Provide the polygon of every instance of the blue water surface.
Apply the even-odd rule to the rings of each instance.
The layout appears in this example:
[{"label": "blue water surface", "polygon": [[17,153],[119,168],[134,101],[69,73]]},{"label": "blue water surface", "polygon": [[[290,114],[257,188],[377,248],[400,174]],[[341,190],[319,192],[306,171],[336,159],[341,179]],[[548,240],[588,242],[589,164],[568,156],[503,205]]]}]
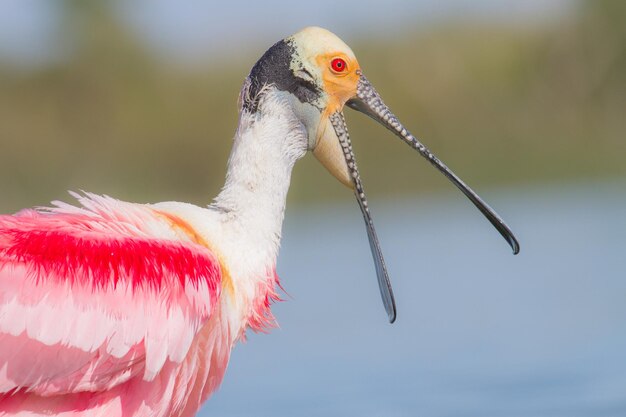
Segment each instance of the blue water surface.
[{"label": "blue water surface", "polygon": [[626,181],[612,181],[573,185],[553,184],[538,188],[519,188],[481,193],[508,222],[521,242],[521,254],[513,256],[505,242],[460,194],[426,197],[416,200],[370,201],[397,299],[398,317],[396,324],[388,325],[379,295],[365,231],[356,203],[288,211],[278,269],[288,297],[273,307],[281,327],[266,335],[251,334],[247,343],[236,346],[222,387],[202,409],[200,416],[512,416],[517,417],[626,416],[626,186]]}]

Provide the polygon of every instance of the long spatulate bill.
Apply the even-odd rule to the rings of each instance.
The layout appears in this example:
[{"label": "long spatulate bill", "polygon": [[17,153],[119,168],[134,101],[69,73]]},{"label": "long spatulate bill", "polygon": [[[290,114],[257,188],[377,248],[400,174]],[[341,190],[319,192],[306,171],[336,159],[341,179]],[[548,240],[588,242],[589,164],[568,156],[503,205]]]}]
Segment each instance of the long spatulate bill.
[{"label": "long spatulate bill", "polygon": [[519,243],[508,226],[504,222],[501,217],[468,186],[405,128],[385,104],[379,94],[361,73],[357,88],[357,96],[345,103],[350,107],[367,115],[383,125],[416,150],[451,181],[454,185],[460,189],[491,223],[511,246],[514,254],[519,253]]},{"label": "long spatulate bill", "polygon": [[330,120],[342,148],[346,163],[353,182],[355,195],[363,216],[365,223],[370,246],[375,266],[381,297],[390,323],[394,322],[396,318],[396,308],[395,301],[390,281],[383,256],[368,206],[367,200],[365,195],[356,163],[344,117],[341,112],[336,112],[330,115]]}]

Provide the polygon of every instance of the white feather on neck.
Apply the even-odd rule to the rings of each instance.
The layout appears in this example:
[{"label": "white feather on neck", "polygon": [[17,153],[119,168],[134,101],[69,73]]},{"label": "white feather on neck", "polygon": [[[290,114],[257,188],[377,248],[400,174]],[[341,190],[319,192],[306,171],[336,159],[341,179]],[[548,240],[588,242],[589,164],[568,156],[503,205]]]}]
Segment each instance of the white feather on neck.
[{"label": "white feather on neck", "polygon": [[261,296],[258,291],[273,276],[269,276],[275,267],[279,248],[287,194],[294,164],[307,152],[308,137],[306,129],[293,112],[291,100],[287,94],[268,87],[256,113],[242,112],[229,159],[225,183],[221,191],[208,208],[201,208],[190,204],[171,202],[155,204],[155,207],[175,214],[186,220],[218,253],[231,278],[235,293],[232,297],[223,297],[222,303],[226,303],[225,313],[230,324],[231,334],[236,337],[245,324],[255,298]]},{"label": "white feather on neck", "polygon": [[296,161],[306,154],[308,138],[304,127],[294,114],[285,93],[270,90],[265,92],[263,100],[256,113],[242,112],[228,163],[225,185],[211,206],[221,212],[221,221],[226,228],[234,228],[231,231],[239,246],[250,246],[246,249],[256,252],[263,252],[266,260],[275,261],[280,240],[287,194],[291,178],[291,172]]},{"label": "white feather on neck", "polygon": [[263,99],[255,113],[242,112],[228,163],[225,185],[210,207],[217,214],[220,231],[218,241],[214,241],[227,263],[237,295],[231,301],[235,303],[235,310],[239,312],[239,317],[232,317],[236,328],[237,322],[242,323],[250,312],[256,298],[266,296],[258,290],[265,287],[268,279],[272,279],[279,248],[287,194],[295,162],[306,154],[308,141],[306,129],[293,112],[289,98],[285,93],[271,89],[265,91]]}]

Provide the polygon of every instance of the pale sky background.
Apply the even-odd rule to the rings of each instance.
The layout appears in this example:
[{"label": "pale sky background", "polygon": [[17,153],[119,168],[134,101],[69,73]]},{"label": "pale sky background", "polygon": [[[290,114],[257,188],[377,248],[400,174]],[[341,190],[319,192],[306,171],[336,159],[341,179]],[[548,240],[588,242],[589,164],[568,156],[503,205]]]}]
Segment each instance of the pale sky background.
[{"label": "pale sky background", "polygon": [[[423,0],[419,1],[401,0],[377,1],[353,0],[319,0],[314,2],[256,1],[233,0],[225,2],[194,0],[142,0],[128,1],[116,0],[111,2],[115,12],[157,55],[185,63],[205,61],[208,55],[221,56],[225,53],[235,56],[241,48],[252,48],[270,43],[309,25],[324,26],[348,39],[364,35],[381,36],[405,30],[418,30],[450,19],[494,20],[508,24],[549,24],[552,19],[566,13],[578,4],[576,0],[537,0],[513,1],[491,0]],[[56,35],[59,23],[58,0],[1,0],[0,5],[0,62],[29,67],[59,59],[66,47]]]}]

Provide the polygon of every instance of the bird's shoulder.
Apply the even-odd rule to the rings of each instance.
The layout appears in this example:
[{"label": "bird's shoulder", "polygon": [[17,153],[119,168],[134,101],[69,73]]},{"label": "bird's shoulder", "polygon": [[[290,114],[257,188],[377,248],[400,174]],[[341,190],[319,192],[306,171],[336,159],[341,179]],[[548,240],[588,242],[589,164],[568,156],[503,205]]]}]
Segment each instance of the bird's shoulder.
[{"label": "bird's shoulder", "polygon": [[82,283],[101,288],[126,282],[136,287],[149,287],[157,290],[163,285],[169,286],[168,291],[176,287],[206,285],[215,296],[219,290],[221,269],[218,259],[205,241],[186,220],[167,210],[146,205],[126,202],[108,197],[91,194],[75,195],[81,205],[77,206],[55,201],[54,207],[24,210],[12,216],[0,216],[0,264],[15,263],[26,265],[41,279],[51,278],[74,281],[78,278],[83,279]]},{"label": "bird's shoulder", "polygon": [[[116,384],[138,372],[143,372],[145,380],[154,378],[167,361],[180,362],[186,355],[196,335],[215,313],[221,294],[222,271],[218,258],[186,228],[184,220],[171,213],[146,205],[123,202],[109,197],[88,194],[79,196],[79,206],[56,202],[52,208],[24,210],[14,215],[0,216],[0,352],[12,352],[9,356],[0,354],[0,359],[15,369],[15,375],[0,376],[0,393],[24,387],[42,391],[72,389],[76,376],[84,377],[89,389]],[[56,369],[51,358],[76,358],[80,368]],[[39,362],[33,365],[29,349],[38,351]],[[74,372],[70,379],[67,369]]]}]

